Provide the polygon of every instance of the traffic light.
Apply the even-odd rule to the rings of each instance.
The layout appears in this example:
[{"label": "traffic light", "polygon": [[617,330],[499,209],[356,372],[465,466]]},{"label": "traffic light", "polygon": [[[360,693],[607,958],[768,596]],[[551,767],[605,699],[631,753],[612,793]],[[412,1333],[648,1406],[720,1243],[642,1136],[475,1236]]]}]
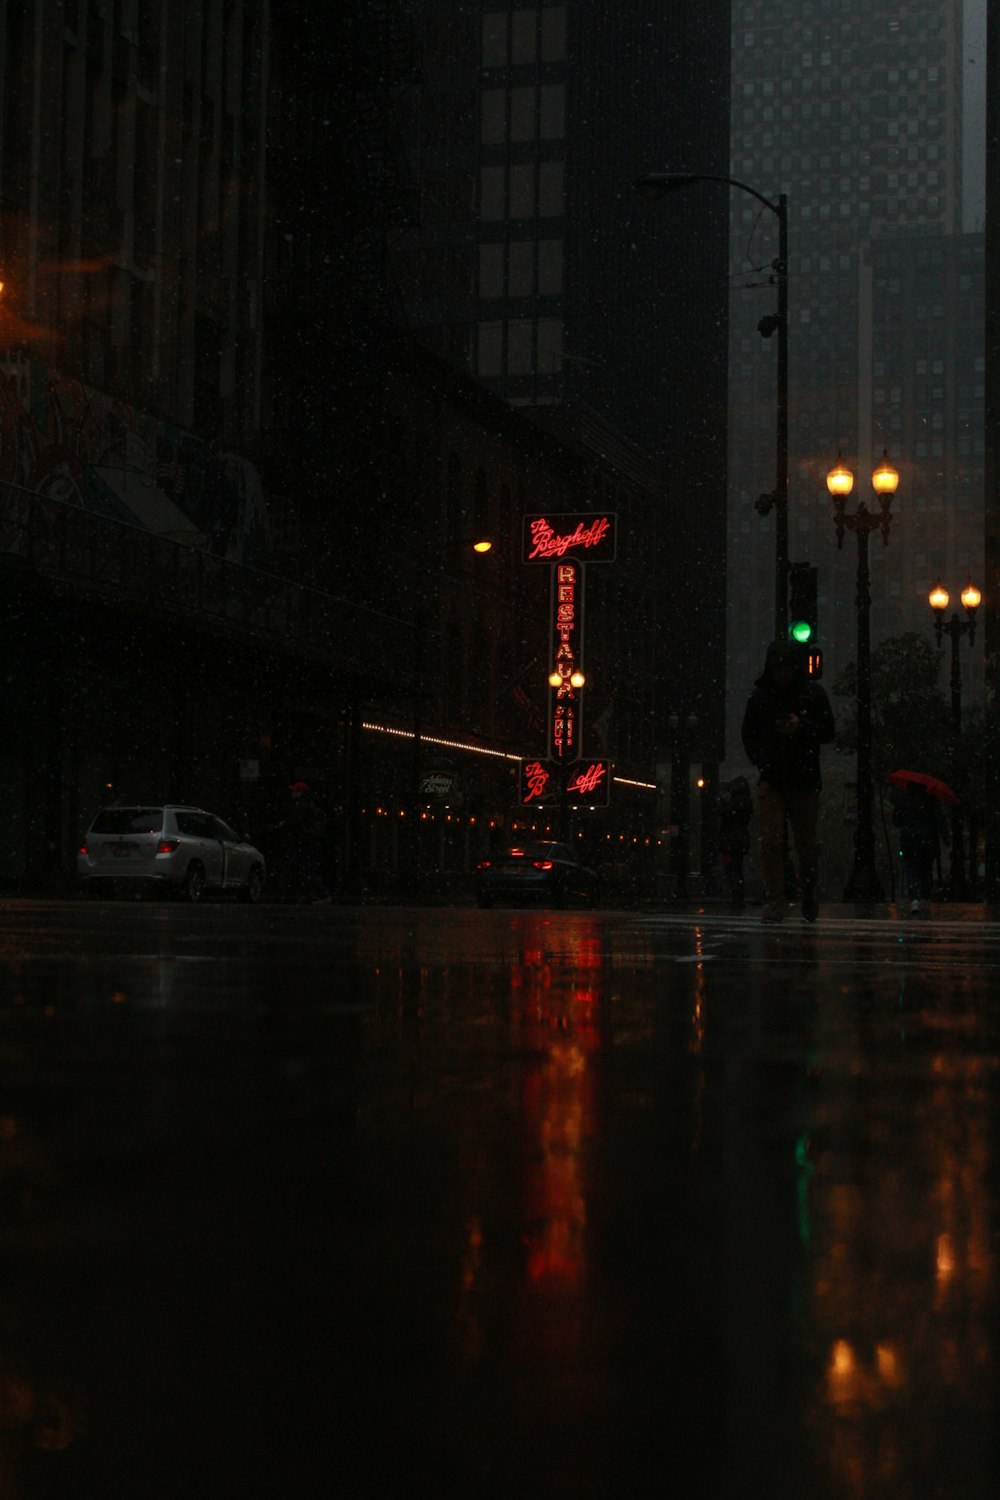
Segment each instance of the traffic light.
[{"label": "traffic light", "polygon": [[789,620],[788,633],[790,638],[803,645],[815,644],[818,632],[817,584],[817,568],[806,563],[798,563],[791,566],[789,574]]}]

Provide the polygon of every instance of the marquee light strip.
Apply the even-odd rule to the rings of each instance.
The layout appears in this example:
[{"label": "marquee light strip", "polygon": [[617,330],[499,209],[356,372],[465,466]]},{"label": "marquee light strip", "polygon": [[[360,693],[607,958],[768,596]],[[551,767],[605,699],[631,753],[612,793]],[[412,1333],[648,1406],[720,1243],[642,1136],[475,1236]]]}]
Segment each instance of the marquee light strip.
[{"label": "marquee light strip", "polygon": [[[494,758],[501,758],[519,764],[525,757],[514,754],[428,734],[422,734],[420,738],[425,742],[443,747]],[[411,740],[415,738],[414,732],[369,721],[362,721],[362,729],[368,731]],[[618,776],[612,779],[618,783],[646,790],[656,790],[656,784]]]}]

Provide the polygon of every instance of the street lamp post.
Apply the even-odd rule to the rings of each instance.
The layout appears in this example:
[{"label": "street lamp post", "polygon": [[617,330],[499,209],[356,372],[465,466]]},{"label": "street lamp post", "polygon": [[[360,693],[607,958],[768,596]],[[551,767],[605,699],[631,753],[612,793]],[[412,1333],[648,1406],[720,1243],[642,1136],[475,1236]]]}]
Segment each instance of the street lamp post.
[{"label": "street lamp post", "polygon": [[857,792],[853,866],[844,893],[845,901],[864,902],[880,901],[884,895],[875,864],[871,746],[870,577],[868,538],[873,531],[881,530],[884,545],[888,545],[892,498],[898,486],[899,476],[884,454],[882,463],[872,473],[872,486],[880,502],[879,512],[871,512],[864,500],[859,501],[853,514],[845,514],[845,502],[853,487],[853,475],[840,459],[827,476],[827,486],[834,503],[834,524],[837,532],[838,548],[842,548],[845,529],[855,532],[858,542],[856,593],[857,629]]},{"label": "street lamp post", "polygon": [[647,200],[659,199],[698,182],[720,182],[748,193],[777,217],[779,238],[778,255],[771,265],[777,292],[777,311],[760,319],[757,329],[765,339],[777,334],[776,447],[776,477],[774,490],[759,496],[754,506],[765,517],[773,510],[775,515],[775,587],[774,640],[784,640],[788,625],[788,474],[789,450],[788,373],[788,225],[787,196],[783,192],[773,201],[748,184],[732,177],[702,173],[661,172],[648,174],[635,180],[636,191]]},{"label": "street lamp post", "polygon": [[[933,612],[936,638],[939,646],[945,633],[951,640],[951,669],[950,678],[952,729],[951,762],[953,786],[960,791],[961,711],[961,671],[959,645],[962,636],[967,634],[970,646],[974,641],[977,612],[982,599],[981,591],[970,581],[960,595],[967,616],[963,620],[955,610],[949,622],[943,619],[951,599],[940,580],[927,598]],[[949,887],[951,898],[957,901],[966,899],[968,892],[965,870],[964,833],[960,807],[956,805],[951,809],[952,829],[952,845]]]}]

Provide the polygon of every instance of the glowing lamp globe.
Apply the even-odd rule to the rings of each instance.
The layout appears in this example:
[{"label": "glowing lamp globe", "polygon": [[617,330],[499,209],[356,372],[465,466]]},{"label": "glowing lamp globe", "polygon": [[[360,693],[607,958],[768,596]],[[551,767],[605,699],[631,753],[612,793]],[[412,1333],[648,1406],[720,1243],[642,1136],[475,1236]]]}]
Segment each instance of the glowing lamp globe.
[{"label": "glowing lamp globe", "polygon": [[845,498],[852,492],[854,481],[854,475],[839,457],[838,462],[827,474],[826,480],[828,491],[833,498]]},{"label": "glowing lamp globe", "polygon": [[584,686],[586,679],[583,672],[577,670],[572,673],[570,677],[570,682],[572,687],[579,689]]},{"label": "glowing lamp globe", "polygon": [[886,495],[890,496],[896,492],[899,481],[898,471],[888,462],[887,452],[884,452],[882,461],[872,474],[872,487],[879,496]]},{"label": "glowing lamp globe", "polygon": [[950,595],[940,582],[937,584],[928,596],[930,607],[937,612],[942,612],[946,610],[950,601]]},{"label": "glowing lamp globe", "polygon": [[976,610],[981,603],[982,599],[981,591],[970,581],[963,590],[961,594],[961,600],[964,607],[971,612]]}]

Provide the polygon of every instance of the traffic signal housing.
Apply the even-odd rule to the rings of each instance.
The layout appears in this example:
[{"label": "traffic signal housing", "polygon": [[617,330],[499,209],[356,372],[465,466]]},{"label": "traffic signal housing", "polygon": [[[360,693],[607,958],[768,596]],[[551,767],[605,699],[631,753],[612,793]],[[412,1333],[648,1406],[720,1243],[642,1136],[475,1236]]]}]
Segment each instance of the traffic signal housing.
[{"label": "traffic signal housing", "polygon": [[817,568],[806,563],[796,563],[791,566],[789,573],[789,638],[810,647],[815,645],[818,633]]}]

